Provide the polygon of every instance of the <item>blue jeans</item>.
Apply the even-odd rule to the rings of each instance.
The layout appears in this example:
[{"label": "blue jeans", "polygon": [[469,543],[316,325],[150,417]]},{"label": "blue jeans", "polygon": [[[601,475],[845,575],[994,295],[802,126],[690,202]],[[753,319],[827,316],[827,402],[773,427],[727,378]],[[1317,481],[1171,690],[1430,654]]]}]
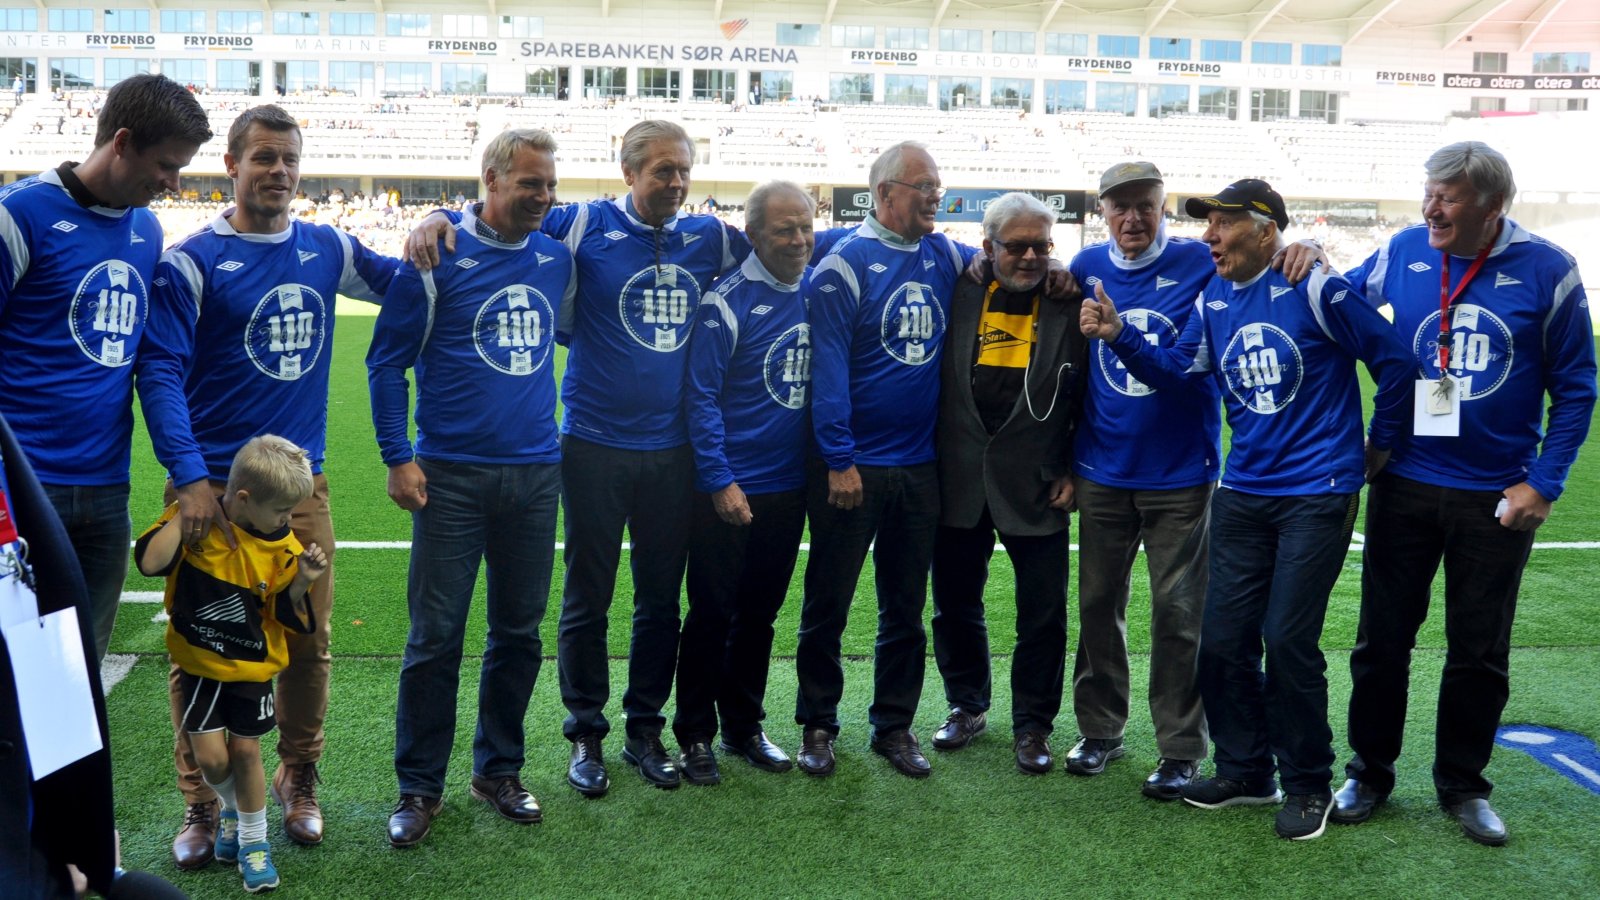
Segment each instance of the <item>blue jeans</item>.
[{"label": "blue jeans", "polygon": [[130,555],[131,523],[129,511],[129,484],[103,486],[43,485],[45,492],[63,524],[84,576],[89,596],[97,665],[106,655],[127,574]]},{"label": "blue jeans", "polygon": [[563,591],[557,649],[562,701],[569,713],[562,727],[569,740],[585,734],[607,735],[610,726],[603,712],[610,695],[607,641],[608,611],[613,599],[625,525],[632,544],[630,556],[634,609],[628,665],[628,684],[622,699],[628,738],[637,740],[660,735],[666,721],[661,711],[671,694],[679,644],[680,600],[688,553],[694,470],[690,446],[648,451],[614,448],[567,435],[562,439],[566,579]]},{"label": "blue jeans", "polygon": [[820,728],[839,733],[838,705],[843,694],[842,636],[868,549],[872,547],[878,610],[878,635],[874,650],[874,697],[867,714],[875,737],[910,728],[919,702],[925,669],[927,640],[923,620],[940,500],[934,463],[903,467],[857,466],[863,485],[863,504],[848,511],[829,506],[827,473],[819,462],[812,467],[807,499],[812,548],[806,566],[796,662],[798,687],[795,721],[806,729]]},{"label": "blue jeans", "polygon": [[1211,509],[1210,575],[1203,615],[1198,668],[1200,690],[1215,749],[1216,775],[1249,783],[1271,778],[1276,767],[1285,791],[1292,794],[1324,793],[1329,789],[1334,756],[1327,714],[1326,662],[1319,645],[1329,595],[1344,562],[1359,501],[1355,494],[1273,497],[1249,494],[1223,487],[1214,492]]},{"label": "blue jeans", "polygon": [[473,773],[492,778],[518,774],[524,762],[524,720],[543,656],[539,629],[549,597],[561,472],[557,464],[476,464],[418,459],[427,480],[427,505],[413,514],[413,543],[408,580],[409,631],[400,678],[397,712],[395,763],[401,793],[441,797],[456,724],[456,703],[466,621],[481,561],[487,561],[487,644],[481,668]]}]

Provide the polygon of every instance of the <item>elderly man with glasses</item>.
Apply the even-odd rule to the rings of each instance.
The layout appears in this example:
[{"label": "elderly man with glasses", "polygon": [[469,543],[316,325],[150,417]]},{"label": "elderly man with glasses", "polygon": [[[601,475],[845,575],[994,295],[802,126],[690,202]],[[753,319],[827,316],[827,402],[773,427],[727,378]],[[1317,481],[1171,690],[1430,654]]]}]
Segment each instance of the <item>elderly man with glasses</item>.
[{"label": "elderly man with glasses", "polygon": [[1053,766],[1049,739],[1062,699],[1067,626],[1068,514],[1074,504],[1071,471],[1072,433],[1081,396],[1086,340],[1076,326],[1078,305],[1042,300],[1055,214],[1035,197],[1015,191],[996,199],[985,212],[983,247],[994,262],[993,276],[982,284],[964,278],[956,288],[943,363],[936,445],[941,504],[932,571],[934,648],[951,714],[932,742],[940,750],[962,749],[985,729],[992,683],[983,596],[997,534],[1016,572],[1016,640],[1011,669],[1013,749],[1020,772],[1043,775]]}]

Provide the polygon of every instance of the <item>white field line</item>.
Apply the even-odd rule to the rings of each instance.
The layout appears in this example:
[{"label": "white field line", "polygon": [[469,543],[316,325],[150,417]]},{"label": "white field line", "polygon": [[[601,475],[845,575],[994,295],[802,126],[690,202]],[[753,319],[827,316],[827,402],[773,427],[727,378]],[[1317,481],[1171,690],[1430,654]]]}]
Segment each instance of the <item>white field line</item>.
[{"label": "white field line", "polygon": [[[109,654],[102,660],[100,674],[103,692],[108,696],[117,684],[126,677],[139,658],[134,654]],[[123,599],[126,603],[126,594]]]}]

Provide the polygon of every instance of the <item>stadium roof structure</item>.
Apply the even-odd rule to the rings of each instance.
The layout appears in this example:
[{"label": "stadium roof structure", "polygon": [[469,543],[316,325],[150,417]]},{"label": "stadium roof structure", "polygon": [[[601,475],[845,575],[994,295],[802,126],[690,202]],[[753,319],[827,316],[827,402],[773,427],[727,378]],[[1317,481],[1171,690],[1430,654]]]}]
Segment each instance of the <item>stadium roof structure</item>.
[{"label": "stadium roof structure", "polygon": [[[1147,37],[1160,28],[1180,28],[1185,20],[1236,24],[1247,41],[1271,27],[1288,26],[1323,32],[1332,41],[1348,45],[1383,29],[1415,36],[1432,32],[1443,49],[1476,39],[1515,44],[1520,52],[1542,37],[1577,43],[1600,41],[1600,4],[1590,0],[1069,0],[852,0],[822,0],[813,5],[822,11],[824,24],[830,23],[837,14],[865,8],[893,9],[914,24],[918,18],[935,28],[970,11],[1006,11],[1014,13],[1037,10],[1039,31],[1065,27],[1075,15],[1106,19],[1124,19]],[[713,0],[711,13],[716,18],[735,13],[742,3]],[[612,0],[599,0],[602,16],[611,14]],[[806,4],[784,4],[797,11]]]}]

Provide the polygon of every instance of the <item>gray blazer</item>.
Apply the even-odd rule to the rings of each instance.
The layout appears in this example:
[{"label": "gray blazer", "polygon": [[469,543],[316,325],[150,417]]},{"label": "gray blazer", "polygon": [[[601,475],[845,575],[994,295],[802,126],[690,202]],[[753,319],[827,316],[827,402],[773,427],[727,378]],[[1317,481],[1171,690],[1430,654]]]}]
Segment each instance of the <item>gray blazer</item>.
[{"label": "gray blazer", "polygon": [[976,339],[986,288],[962,277],[954,295],[941,365],[941,398],[936,440],[941,497],[941,524],[952,527],[975,528],[986,503],[998,532],[1026,536],[1050,535],[1068,527],[1066,512],[1048,508],[1048,487],[1055,478],[1070,474],[1072,435],[1081,405],[1087,344],[1078,327],[1079,301],[1040,300],[1037,340],[1026,383],[1033,410],[1020,394],[1008,419],[994,435],[988,435],[973,399],[971,380]]}]

